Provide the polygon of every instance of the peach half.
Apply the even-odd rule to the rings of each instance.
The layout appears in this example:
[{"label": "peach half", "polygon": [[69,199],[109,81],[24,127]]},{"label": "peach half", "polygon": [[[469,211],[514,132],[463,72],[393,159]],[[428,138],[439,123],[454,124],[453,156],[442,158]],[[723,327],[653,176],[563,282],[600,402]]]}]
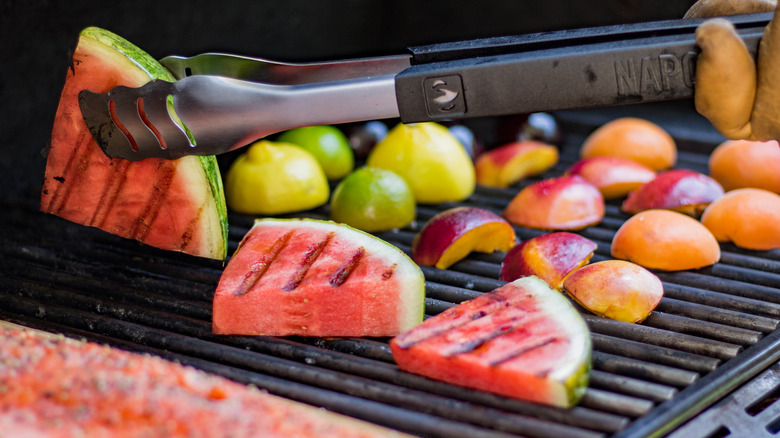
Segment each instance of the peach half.
[{"label": "peach half", "polygon": [[564,279],[572,272],[588,263],[597,247],[596,243],[580,235],[568,232],[553,232],[526,240],[509,250],[502,262],[499,279],[503,281],[512,281],[519,278],[529,276],[537,276],[559,291],[562,290]]},{"label": "peach half", "polygon": [[412,259],[421,266],[434,266],[440,269],[445,269],[464,258],[473,251],[488,253],[495,251],[508,251],[516,244],[516,235],[513,227],[504,219],[491,211],[476,207],[456,207],[440,212],[431,218],[414,238],[412,244]]},{"label": "peach half", "polygon": [[780,146],[777,141],[769,141],[765,142],[744,140],[729,140],[717,146],[710,155],[708,164],[710,176],[720,183],[726,191],[741,188],[756,188],[768,190],[780,194]]},{"label": "peach half", "polygon": [[688,169],[676,169],[659,173],[653,180],[643,185],[628,195],[627,199],[622,203],[621,210],[631,214],[635,214],[641,211],[653,209],[665,209],[674,210],[695,217],[699,217],[705,208],[713,201],[723,195],[724,191],[718,182],[706,175]]},{"label": "peach half", "polygon": [[752,188],[744,188],[730,191],[720,198],[709,205],[701,217],[702,224],[710,230],[715,238],[721,242],[731,242],[742,248],[756,250],[768,250],[780,248],[780,195],[767,190]]},{"label": "peach half", "polygon": [[677,155],[677,149],[675,141],[665,130],[655,123],[639,118],[625,117],[613,120],[594,130],[584,141],[580,150],[580,157],[584,159],[596,156],[618,156],[636,161],[654,170],[658,171],[672,167],[676,163]]},{"label": "peach half", "polygon": [[539,181],[524,188],[512,199],[504,211],[503,216],[512,224],[529,228],[561,231],[582,229],[600,222],[604,215],[605,206],[603,197],[596,187],[579,176],[563,176]]},{"label": "peach half", "polygon": [[566,278],[564,285],[566,292],[577,302],[585,308],[597,315],[621,321],[632,323],[638,323],[644,321],[657,306],[664,294],[663,284],[658,277],[646,269],[636,264],[621,260],[606,260],[587,265],[575,271]]},{"label": "peach half", "polygon": [[721,252],[718,242],[709,230],[697,220],[684,214],[670,210],[654,209],[641,212],[631,217],[618,229],[613,238],[611,246],[611,253],[613,257],[634,262],[645,268],[669,271],[676,271],[701,268],[719,262]]},{"label": "peach half", "polygon": [[537,141],[520,141],[507,144],[484,152],[477,157],[475,161],[476,180],[479,185],[494,187],[506,187],[522,179],[542,173],[550,169],[558,162],[559,156],[557,147]]},{"label": "peach half", "polygon": [[597,187],[605,199],[614,199],[623,197],[655,178],[657,172],[642,164],[626,158],[606,156],[598,156],[581,160],[572,165],[566,172],[567,175],[578,175]]}]

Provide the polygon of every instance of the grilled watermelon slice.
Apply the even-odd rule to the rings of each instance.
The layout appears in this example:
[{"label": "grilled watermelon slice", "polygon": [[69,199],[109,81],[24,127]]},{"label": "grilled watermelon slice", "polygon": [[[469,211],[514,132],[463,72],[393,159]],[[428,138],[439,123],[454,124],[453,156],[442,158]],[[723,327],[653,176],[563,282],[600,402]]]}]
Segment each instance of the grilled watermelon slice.
[{"label": "grilled watermelon slice", "polygon": [[285,336],[393,336],[420,323],[424,313],[424,277],[419,267],[401,250],[365,232],[335,222],[310,219],[270,219],[257,219],[229,261],[219,281],[213,303],[213,332],[219,334]]},{"label": "grilled watermelon slice", "polygon": [[571,407],[579,401],[588,383],[592,349],[590,333],[582,317],[565,297],[538,278],[533,276],[522,278],[445,311],[392,339],[390,345],[394,359],[402,370],[458,385],[486,391],[533,402],[563,407]]},{"label": "grilled watermelon slice", "polygon": [[41,201],[41,210],[79,224],[93,226],[123,237],[137,240],[158,248],[178,251],[209,258],[224,259],[227,251],[227,215],[221,177],[215,157],[187,157],[176,160],[148,159],[137,162],[108,158],[94,141],[82,117],[78,102],[78,93],[84,89],[103,93],[118,85],[137,87],[153,79],[175,80],[171,74],[153,58],[121,37],[103,29],[92,27],[82,31],[73,55],[73,63],[67,74],[55,117],[45,171]]},{"label": "grilled watermelon slice", "polygon": [[0,437],[89,437],[93,438],[184,437],[285,437],[339,437],[368,438],[410,437],[405,434],[270,394],[226,379],[156,357],[128,352],[90,342],[77,341],[58,336],[0,327]]}]

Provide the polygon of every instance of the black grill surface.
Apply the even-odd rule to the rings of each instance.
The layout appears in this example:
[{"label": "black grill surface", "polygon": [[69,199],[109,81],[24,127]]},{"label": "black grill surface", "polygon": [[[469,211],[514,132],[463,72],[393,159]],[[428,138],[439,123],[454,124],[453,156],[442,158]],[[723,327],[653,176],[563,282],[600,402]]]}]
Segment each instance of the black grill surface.
[{"label": "black grill surface", "polygon": [[[578,437],[662,435],[676,428],[780,360],[780,251],[750,252],[724,243],[721,262],[700,270],[658,274],[664,283],[665,296],[657,309],[642,325],[618,322],[582,312],[592,331],[594,348],[592,382],[579,406],[568,410],[546,407],[460,388],[404,373],[394,365],[386,339],[344,338],[325,339],[216,336],[211,333],[211,300],[223,267],[222,263],[154,249],[39,212],[37,196],[3,198],[0,294],[0,319],[133,350],[152,353],[265,389],[269,392],[417,435],[437,437],[567,436]],[[546,174],[508,189],[479,188],[465,204],[483,207],[500,213],[520,188],[543,177],[558,176],[576,159],[579,145],[590,130],[613,117],[640,114],[665,126],[678,141],[680,153],[677,167],[706,171],[708,153],[721,139],[686,107],[663,105],[558,113],[565,135],[560,164]],[[426,314],[431,315],[504,284],[497,279],[503,253],[473,254],[446,271],[423,267],[426,278]],[[618,202],[609,202],[603,222],[580,233],[599,244],[594,261],[609,259],[611,236],[628,216],[620,211]],[[415,226],[377,235],[408,253],[416,231],[435,213],[462,203],[419,207]],[[252,224],[254,217],[230,213],[230,253]],[[517,227],[518,238],[527,239],[542,232]],[[305,217],[328,218],[326,207],[306,213]],[[477,131],[491,122],[473,121]]]}]

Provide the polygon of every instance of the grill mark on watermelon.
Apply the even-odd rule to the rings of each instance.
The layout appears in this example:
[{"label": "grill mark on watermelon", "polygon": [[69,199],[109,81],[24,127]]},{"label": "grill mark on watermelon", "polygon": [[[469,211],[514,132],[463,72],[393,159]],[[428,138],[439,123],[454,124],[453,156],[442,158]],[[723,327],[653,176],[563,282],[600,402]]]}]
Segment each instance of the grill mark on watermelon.
[{"label": "grill mark on watermelon", "polygon": [[276,240],[271,247],[266,250],[260,257],[260,259],[257,263],[253,264],[245,276],[238,289],[233,292],[235,295],[239,296],[247,294],[266,272],[272,263],[278,256],[282,249],[287,246],[293,234],[293,230],[290,230]]},{"label": "grill mark on watermelon", "polygon": [[551,337],[537,343],[527,347],[511,352],[502,357],[493,360],[489,362],[489,366],[497,366],[521,356],[530,352],[537,349],[544,347],[560,340],[558,337]]},{"label": "grill mark on watermelon", "polygon": [[136,240],[144,240],[149,232],[159,213],[168,190],[173,180],[175,172],[175,164],[169,160],[159,159],[157,165],[157,171],[158,179],[152,186],[152,194],[145,207],[130,231],[129,235]]},{"label": "grill mark on watermelon", "polygon": [[113,171],[110,175],[109,181],[105,185],[101,194],[98,206],[90,220],[90,225],[102,228],[105,226],[105,222],[119,195],[124,185],[128,181],[127,172],[131,162],[126,160],[113,160]]},{"label": "grill mark on watermelon", "polygon": [[525,295],[511,301],[504,295],[496,293],[486,293],[472,300],[461,307],[454,307],[444,311],[440,314],[442,318],[434,324],[423,323],[414,330],[409,331],[397,336],[394,340],[398,347],[408,349],[414,345],[484,317],[503,308],[528,300],[531,296]]},{"label": "grill mark on watermelon", "polygon": [[382,273],[381,277],[383,281],[385,281],[391,279],[398,265],[394,263],[394,264],[387,269],[387,270]]},{"label": "grill mark on watermelon", "polygon": [[[79,157],[84,157],[86,151],[82,150],[90,147],[92,138],[88,131],[84,132],[80,132],[76,144],[77,146],[71,149],[66,163],[62,171],[62,175],[53,178],[60,183],[75,180],[79,171],[83,170],[83,166],[79,166],[76,162]],[[47,205],[43,210],[56,215],[60,215],[61,211],[70,195],[71,190],[77,184],[59,184],[55,185],[50,195],[49,201]]]},{"label": "grill mark on watermelon", "polygon": [[[442,348],[441,355],[448,358],[457,355],[470,353],[494,339],[498,337],[514,331],[516,327],[508,324],[504,324],[496,329],[462,343],[458,344],[454,344],[448,348]],[[510,318],[510,322],[516,322],[522,319],[521,317]]]},{"label": "grill mark on watermelon", "polygon": [[288,283],[282,287],[282,290],[289,292],[297,288],[300,284],[310,268],[320,255],[329,242],[334,236],[336,232],[329,232],[323,240],[312,246],[304,255],[298,268],[298,269]]},{"label": "grill mark on watermelon", "polygon": [[339,268],[330,279],[329,284],[334,287],[339,287],[347,280],[350,275],[357,267],[365,254],[365,250],[363,247],[359,247],[348,260],[346,263],[339,267]]}]

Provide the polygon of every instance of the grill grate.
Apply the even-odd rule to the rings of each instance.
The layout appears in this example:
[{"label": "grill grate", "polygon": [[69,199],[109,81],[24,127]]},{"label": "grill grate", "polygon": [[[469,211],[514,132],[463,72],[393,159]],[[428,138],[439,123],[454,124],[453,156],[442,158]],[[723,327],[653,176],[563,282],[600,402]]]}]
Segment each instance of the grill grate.
[{"label": "grill grate", "polygon": [[[264,388],[273,393],[422,436],[554,436],[583,437],[648,435],[665,432],[710,405],[780,359],[780,251],[752,252],[724,244],[722,261],[712,267],[690,272],[659,273],[667,293],[658,309],[640,326],[583,314],[593,333],[594,352],[591,384],[579,406],[569,410],[546,407],[463,389],[400,372],[393,363],[386,339],[339,338],[323,339],[216,336],[211,333],[211,301],[223,264],[161,251],[39,213],[35,195],[28,199],[6,199],[3,217],[1,262],[4,274],[0,280],[0,318],[29,326],[112,344],[127,349],[152,353]],[[434,314],[502,284],[497,280],[502,254],[475,254],[446,271],[426,267],[426,314]],[[560,165],[543,177],[557,175],[576,159],[576,149],[585,134],[604,119],[592,119],[594,112],[562,114],[567,136]],[[697,130],[673,131],[682,150],[678,166],[706,172],[706,150],[714,141]],[[611,237],[627,216],[619,210],[619,204],[609,203],[603,223],[580,232],[600,245],[593,261],[608,259]],[[500,212],[518,189],[479,189],[467,203]],[[253,217],[230,214],[230,252],[251,226]],[[411,229],[377,234],[408,253],[415,231]],[[457,205],[420,206],[416,227],[441,210]],[[525,239],[539,235],[539,231],[517,228],[518,238]],[[326,207],[308,213],[310,217],[327,218]]]}]

